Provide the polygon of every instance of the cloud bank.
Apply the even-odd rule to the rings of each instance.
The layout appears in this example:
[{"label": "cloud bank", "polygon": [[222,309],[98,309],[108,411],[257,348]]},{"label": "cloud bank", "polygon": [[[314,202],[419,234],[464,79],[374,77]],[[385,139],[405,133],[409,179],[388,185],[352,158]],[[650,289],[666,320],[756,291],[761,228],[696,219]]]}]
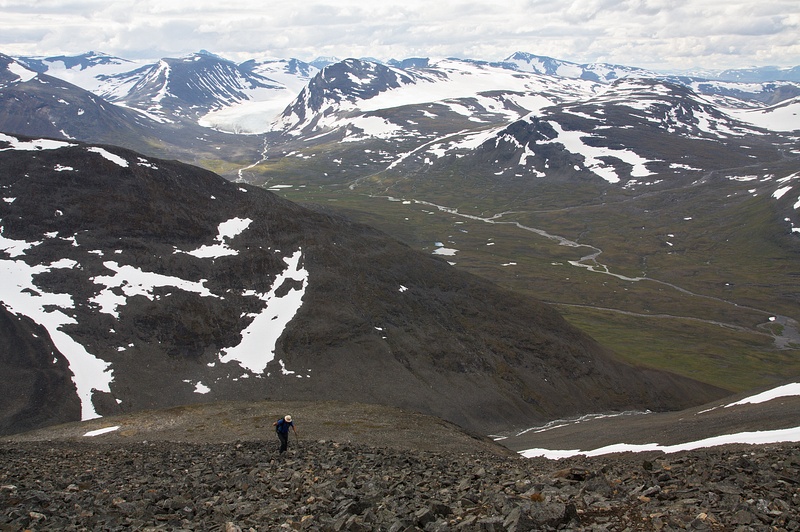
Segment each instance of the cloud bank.
[{"label": "cloud bank", "polygon": [[504,3],[472,0],[442,0],[438,2],[414,0],[370,2],[349,0],[244,1],[126,0],[110,2],[91,0],[0,0],[0,52],[12,55],[38,55],[71,54],[94,50],[134,59],[150,59],[179,56],[205,49],[237,61],[257,57],[296,58],[308,61],[320,56],[394,58],[419,57],[453,57],[500,60],[519,50],[579,62],[608,62],[652,69],[735,68],[758,65],[794,66],[800,64],[800,7],[795,0],[775,0],[756,3],[749,0],[510,0]]}]

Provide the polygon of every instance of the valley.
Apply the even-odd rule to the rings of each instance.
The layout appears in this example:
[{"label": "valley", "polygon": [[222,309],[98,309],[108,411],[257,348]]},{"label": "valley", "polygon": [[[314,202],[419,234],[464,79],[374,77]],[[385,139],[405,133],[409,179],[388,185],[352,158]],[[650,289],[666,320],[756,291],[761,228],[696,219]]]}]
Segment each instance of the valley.
[{"label": "valley", "polygon": [[[114,352],[119,339],[92,339],[93,354],[114,367],[115,379],[102,398],[85,385],[82,400],[103,415],[196,400],[228,398],[233,391],[255,398],[272,389],[305,400],[312,391],[337,400],[350,393],[336,384],[336,371],[320,375],[333,356],[339,369],[369,361],[360,371],[369,375],[356,398],[416,408],[471,427],[492,416],[478,406],[498,401],[512,405],[507,419],[491,421],[499,425],[618,407],[641,400],[672,409],[723,394],[778,384],[800,374],[798,267],[800,263],[800,149],[791,111],[800,105],[798,82],[728,83],[606,68],[572,69],[573,78],[530,70],[521,62],[496,63],[451,59],[403,66],[353,59],[313,67],[290,61],[237,63],[203,52],[136,67],[96,53],[70,60],[0,57],[0,129],[14,134],[116,144],[141,152],[120,155],[126,161],[152,161],[152,170],[113,170],[123,191],[139,180],[150,184],[137,213],[122,201],[117,231],[150,235],[130,243],[129,266],[186,275],[186,271],[214,272],[217,303],[182,295],[161,300],[162,286],[127,304],[129,346],[155,365],[147,370]],[[277,279],[291,255],[309,268],[308,277],[285,282],[311,289],[295,317],[278,316],[282,328],[269,334],[274,357],[263,369],[226,356],[267,299],[287,288],[264,286],[260,276]],[[54,154],[6,155],[8,168],[31,167],[45,188],[57,178],[41,161],[59,170],[65,154],[76,177],[102,182],[103,168],[93,168],[77,144]],[[161,251],[177,237],[177,249],[203,249],[211,241],[236,240],[249,257],[188,266]],[[89,336],[96,318],[90,277],[72,295],[80,302],[78,333]],[[250,287],[237,296],[249,310],[239,316],[218,290],[227,282],[256,286],[261,304],[251,299]],[[472,410],[455,399],[476,370],[487,385]],[[27,185],[8,176],[7,216],[37,219],[10,191]],[[221,223],[238,219],[252,220],[256,230],[224,238]],[[166,160],[178,158],[226,177],[229,188],[199,172]],[[175,207],[148,191],[174,188],[180,214],[163,215]],[[97,254],[122,252],[108,233],[99,232]],[[98,272],[110,267],[72,251],[69,259]],[[417,396],[380,372],[400,369]],[[430,391],[430,374],[453,379],[449,389]],[[171,398],[155,393],[171,379],[182,381]],[[556,382],[563,402],[549,404],[546,390]],[[289,255],[264,259],[266,241]],[[52,234],[28,234],[17,225],[15,243]],[[538,302],[554,307],[571,327],[565,327]],[[147,315],[157,308],[171,318],[161,323]],[[599,372],[583,373],[586,352]],[[624,381],[632,390],[618,394],[612,381]],[[570,389],[574,371],[586,378]],[[148,380],[146,391],[133,389],[141,378]],[[81,77],[64,74],[80,64]],[[289,387],[287,377],[309,381]],[[153,226],[162,217],[172,225]],[[82,87],[58,80],[57,73]]]},{"label": "valley", "polygon": [[[533,114],[556,119],[562,128],[581,128],[604,113],[607,148],[587,150],[590,134],[558,166],[531,162],[546,144],[531,144],[515,130],[517,149],[509,153],[495,149],[494,161],[481,154],[491,142],[497,147],[515,126],[502,130],[510,116],[488,112],[487,98],[504,99],[488,92],[477,99],[396,98],[397,108],[366,100],[367,116],[384,119],[384,128],[353,134],[359,124],[350,111],[312,136],[267,133],[265,155],[236,178],[261,185],[293,201],[342,209],[355,219],[374,225],[416,248],[435,254],[448,253],[447,261],[511,289],[556,305],[565,317],[587,331],[626,360],[678,372],[738,391],[798,374],[797,235],[795,218],[780,212],[796,212],[782,196],[798,179],[797,136],[759,131],[727,118],[703,99],[681,93],[676,87],[637,87],[630,89],[590,88],[587,103],[574,103],[581,89],[538,104]],[[670,117],[654,129],[630,124],[630,113],[677,114],[689,113],[670,125]],[[568,165],[585,168],[611,176],[608,181],[569,177]],[[413,123],[412,131],[392,133],[389,124]],[[320,114],[337,117],[338,103],[318,109]],[[629,163],[614,158],[635,152],[648,154]],[[418,119],[434,112],[439,122],[424,127]],[[473,110],[460,118],[452,112],[458,104]],[[550,159],[565,155],[549,152]]]},{"label": "valley", "polygon": [[[437,253],[437,241],[444,248],[457,250],[445,260],[509,288],[558,306],[563,315],[629,361],[678,372],[739,391],[795,375],[799,372],[796,275],[791,266],[798,261],[797,236],[774,234],[771,224],[777,225],[768,192],[755,192],[751,181],[725,181],[727,196],[720,198],[718,180],[710,179],[693,186],[689,196],[682,187],[633,196],[605,190],[583,200],[561,186],[538,185],[526,196],[516,196],[496,190],[488,192],[479,185],[449,188],[450,178],[434,176],[408,184],[402,179],[387,180],[378,175],[332,184],[317,178],[270,181],[272,191],[297,202],[335,206],[355,219],[369,223],[423,251]],[[739,209],[751,210],[763,226],[740,230],[744,222],[731,215]]]}]

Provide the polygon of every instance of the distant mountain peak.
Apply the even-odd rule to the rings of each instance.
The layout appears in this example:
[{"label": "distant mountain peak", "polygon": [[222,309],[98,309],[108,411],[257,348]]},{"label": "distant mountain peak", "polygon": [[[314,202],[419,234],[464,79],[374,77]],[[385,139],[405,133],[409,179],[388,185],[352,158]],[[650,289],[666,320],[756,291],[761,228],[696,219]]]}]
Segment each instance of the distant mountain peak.
[{"label": "distant mountain peak", "polygon": [[653,76],[653,73],[640,68],[600,63],[581,64],[523,52],[516,52],[504,60],[505,63],[515,65],[519,70],[533,72],[541,74],[571,78],[585,79],[587,80],[608,83],[620,78],[633,75],[640,76]]},{"label": "distant mountain peak", "polygon": [[309,64],[320,70],[331,64],[337,63],[342,60],[338,58],[333,56],[320,56],[309,62]]},{"label": "distant mountain peak", "polygon": [[129,105],[163,115],[194,116],[235,103],[248,100],[248,91],[280,88],[277,83],[255,72],[248,66],[243,67],[229,60],[216,55],[202,51],[179,58],[164,58],[154,65],[132,85],[126,94],[118,99]]},{"label": "distant mountain peak", "polygon": [[204,49],[202,49],[197,52],[193,55],[207,56],[215,58],[219,60],[225,61],[229,61],[229,60],[217,54],[216,54]]},{"label": "distant mountain peak", "polygon": [[405,69],[410,68],[423,68],[428,67],[430,63],[430,59],[422,57],[423,58],[408,58],[400,60],[393,59],[389,60],[387,64],[391,66]]},{"label": "distant mountain peak", "polygon": [[349,58],[342,61],[327,65],[312,78],[294,101],[284,111],[275,123],[274,129],[285,131],[318,128],[320,118],[346,108],[356,107],[358,102],[364,101],[391,90],[415,82],[414,76],[404,70],[382,64],[354,58]]}]

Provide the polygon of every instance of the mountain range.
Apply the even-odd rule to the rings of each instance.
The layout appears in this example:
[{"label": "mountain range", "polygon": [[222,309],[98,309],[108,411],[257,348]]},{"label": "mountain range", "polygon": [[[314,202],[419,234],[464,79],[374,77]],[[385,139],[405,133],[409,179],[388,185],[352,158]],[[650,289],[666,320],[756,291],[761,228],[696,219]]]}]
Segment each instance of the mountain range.
[{"label": "mountain range", "polygon": [[[5,430],[18,430],[23,419],[38,419],[26,428],[65,419],[214,398],[275,394],[296,400],[322,391],[323,398],[375,401],[422,410],[479,430],[592,411],[632,407],[678,408],[798,375],[799,315],[797,284],[800,193],[798,159],[800,87],[790,70],[713,76],[656,73],[616,65],[581,65],[518,52],[502,62],[416,58],[388,62],[354,59],[313,62],[255,59],[239,63],[204,52],[139,64],[97,53],[47,58],[0,58],[0,151],[16,188],[36,168],[33,189],[7,193],[2,233],[10,249],[67,251],[12,261],[43,269],[62,263],[70,267],[32,273],[21,293],[69,294],[76,310],[54,328],[88,340],[98,330],[115,330],[80,344],[116,376],[103,388],[71,384],[65,359],[57,357],[60,412],[34,404],[14,405]],[[304,289],[303,304],[282,331],[270,371],[226,355],[269,298]],[[80,214],[66,225],[34,229],[34,221],[67,209]],[[396,300],[411,291],[410,273],[428,294],[410,306]],[[35,328],[15,311],[8,314],[12,331]],[[165,159],[178,159],[218,173],[232,184]],[[216,269],[233,258],[232,241],[241,262],[231,274]],[[54,352],[61,349],[42,339],[24,352]],[[325,296],[310,302],[314,278],[323,279]],[[149,277],[139,294],[127,274]],[[86,254],[73,249],[82,237],[93,243]],[[137,358],[109,354],[120,348],[137,350]],[[262,188],[308,207],[284,203]],[[43,207],[21,207],[39,196]],[[222,298],[225,285],[239,292]],[[563,318],[537,300],[555,305]],[[92,219],[95,204],[104,214]]]}]

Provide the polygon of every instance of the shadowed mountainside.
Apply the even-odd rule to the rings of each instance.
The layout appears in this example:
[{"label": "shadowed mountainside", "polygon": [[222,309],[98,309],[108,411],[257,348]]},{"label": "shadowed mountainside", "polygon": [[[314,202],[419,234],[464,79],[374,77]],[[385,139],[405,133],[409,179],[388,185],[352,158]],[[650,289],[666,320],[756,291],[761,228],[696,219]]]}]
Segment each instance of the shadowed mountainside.
[{"label": "shadowed mountainside", "polygon": [[[72,373],[85,418],[190,403],[237,399],[334,400],[385,404],[432,414],[481,433],[592,411],[635,408],[678,409],[723,396],[724,391],[683,377],[624,364],[548,306],[451,267],[445,261],[415,251],[376,230],[328,212],[303,208],[256,187],[233,184],[210,172],[176,162],[148,159],[124,149],[69,143],[30,142],[6,136],[0,145],[0,173],[5,201],[0,203],[4,248],[3,267],[19,281],[6,287],[3,302],[12,314],[28,315],[45,323],[52,345],[12,344],[1,354],[4,362],[27,358],[41,361],[22,373],[56,371],[55,382]],[[35,428],[11,423],[21,408],[41,408],[37,418],[52,423],[76,418],[38,403],[13,406],[4,412],[4,432]],[[238,355],[236,349],[247,345],[253,322],[273,336]],[[29,395],[31,402],[55,392],[57,402],[73,401],[76,392],[53,386],[43,393]],[[3,374],[4,385],[18,381],[21,368]],[[21,320],[10,320],[14,334],[25,334]],[[292,299],[299,306],[287,315],[283,306]],[[88,379],[85,364],[102,369]],[[237,232],[228,233],[232,221],[243,225]],[[52,358],[33,355],[43,348]]]}]

